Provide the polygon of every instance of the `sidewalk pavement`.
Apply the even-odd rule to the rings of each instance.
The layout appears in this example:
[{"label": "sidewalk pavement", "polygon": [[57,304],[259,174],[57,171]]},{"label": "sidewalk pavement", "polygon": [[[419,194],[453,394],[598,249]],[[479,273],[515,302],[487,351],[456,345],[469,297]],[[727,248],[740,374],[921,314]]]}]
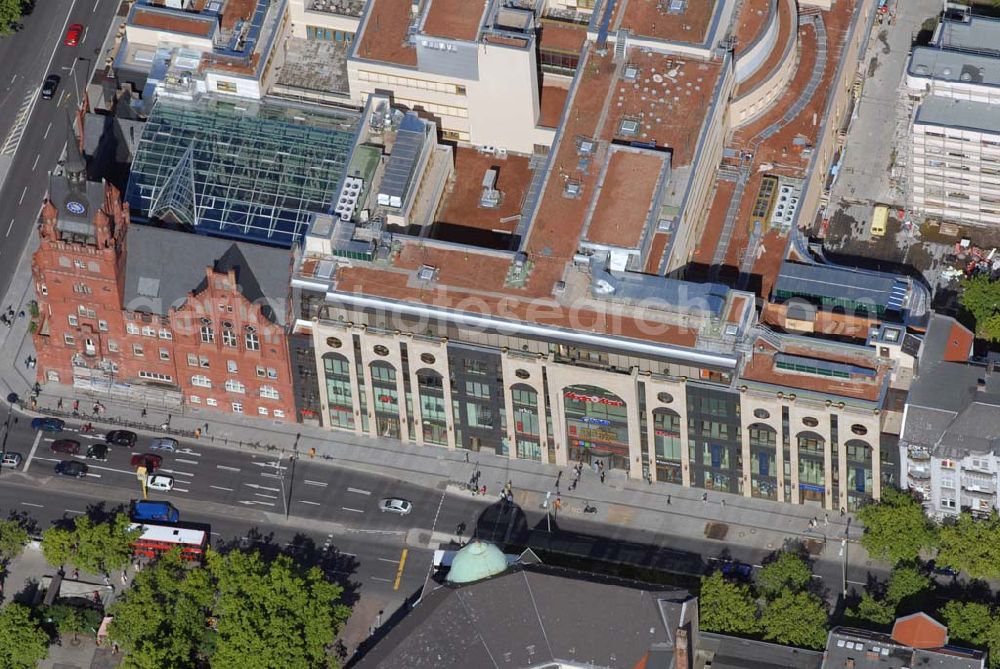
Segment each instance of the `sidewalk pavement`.
[{"label": "sidewalk pavement", "polygon": [[[201,442],[242,451],[269,450],[306,459],[315,448],[315,457],[334,461],[341,467],[401,478],[433,488],[445,480],[464,487],[476,469],[481,471],[480,485],[487,485],[487,497],[497,497],[508,480],[525,508],[540,508],[547,492],[554,498],[558,466],[488,454],[417,445],[384,438],[371,438],[304,425],[279,424],[271,421],[186,407],[162,408],[136,405],[51,382],[44,383],[37,399],[37,412],[66,416],[74,400],[80,399],[81,414],[87,414],[96,401],[106,408],[100,415],[80,415],[99,428],[120,424],[150,435],[172,434],[189,438],[201,429]],[[609,476],[606,484],[599,483],[597,475],[587,470],[574,493],[567,492],[573,469],[566,466],[562,479],[563,513],[579,513],[581,518],[649,531],[663,530],[704,539],[707,522],[727,523],[733,531],[727,541],[772,550],[780,547],[789,539],[840,539],[850,525],[852,541],[860,536],[861,528],[850,515],[828,514],[818,506],[796,505],[708,491],[708,501],[703,501],[704,490],[663,483],[652,483]],[[12,327],[0,329],[0,398],[13,391],[27,400],[35,381],[34,370],[26,367],[23,360],[35,351],[27,330],[29,318],[15,320]],[[0,302],[0,308],[26,309],[33,298],[30,259],[38,240],[33,236],[21,259],[6,299]],[[852,550],[852,563],[868,559],[862,550]],[[582,510],[587,501],[597,507],[597,513],[583,515]],[[37,415],[29,402],[26,415]]]}]

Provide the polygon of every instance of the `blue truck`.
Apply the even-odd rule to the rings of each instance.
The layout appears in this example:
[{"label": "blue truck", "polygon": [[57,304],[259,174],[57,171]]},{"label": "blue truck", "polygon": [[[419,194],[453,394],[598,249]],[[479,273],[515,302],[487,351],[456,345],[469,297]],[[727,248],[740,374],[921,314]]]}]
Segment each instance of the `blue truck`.
[{"label": "blue truck", "polygon": [[132,520],[137,522],[150,521],[172,523],[178,522],[179,518],[179,512],[170,502],[141,500],[133,500],[131,504],[130,515]]}]

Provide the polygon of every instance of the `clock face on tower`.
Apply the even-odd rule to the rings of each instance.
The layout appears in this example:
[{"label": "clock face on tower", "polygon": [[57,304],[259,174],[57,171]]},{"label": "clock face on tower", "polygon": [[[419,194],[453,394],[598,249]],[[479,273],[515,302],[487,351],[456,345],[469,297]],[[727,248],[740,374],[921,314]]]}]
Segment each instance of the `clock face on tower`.
[{"label": "clock face on tower", "polygon": [[81,215],[84,214],[86,209],[84,204],[76,201],[70,201],[66,204],[66,208],[69,213],[77,215]]}]

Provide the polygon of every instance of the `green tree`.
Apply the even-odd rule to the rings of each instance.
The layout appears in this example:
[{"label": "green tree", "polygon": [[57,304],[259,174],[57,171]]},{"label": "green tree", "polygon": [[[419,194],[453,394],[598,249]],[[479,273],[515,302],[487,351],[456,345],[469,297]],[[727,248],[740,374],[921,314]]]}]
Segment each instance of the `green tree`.
[{"label": "green tree", "polygon": [[224,669],[249,669],[279,666],[294,669],[334,665],[334,659],[326,652],[351,611],[339,601],[343,588],[326,580],[319,568],[300,569],[285,555],[266,563],[257,552],[247,553],[235,551],[224,556],[212,553],[208,557],[209,569],[217,581],[218,595],[214,610],[218,618],[217,648],[212,657],[212,666]]},{"label": "green tree", "polygon": [[984,520],[976,520],[968,513],[962,512],[956,521],[942,526],[939,532],[940,547],[936,562],[966,572],[974,578],[994,579],[1000,577],[1000,515],[994,510],[989,518]]},{"label": "green tree", "polygon": [[847,611],[848,617],[858,618],[877,626],[887,626],[893,622],[899,613],[900,606],[927,592],[931,584],[931,578],[914,563],[900,563],[894,567],[887,584],[883,587],[877,584],[864,592],[857,607]]},{"label": "green tree", "polygon": [[941,610],[941,615],[948,628],[950,640],[984,648],[988,651],[989,666],[993,669],[1000,669],[1000,622],[995,611],[985,604],[974,602],[963,602],[952,599]]},{"label": "green tree", "polygon": [[23,15],[24,5],[24,0],[0,0],[0,35],[5,35],[11,33],[15,28]]},{"label": "green tree", "polygon": [[0,609],[0,669],[34,669],[40,661],[47,656],[49,641],[48,636],[33,617],[30,608],[16,603],[11,603]]},{"label": "green tree", "polygon": [[792,592],[786,590],[764,606],[760,622],[764,632],[764,638],[782,644],[814,649],[821,649],[825,647],[828,623],[828,612],[823,602],[813,594],[806,592]]},{"label": "green tree", "polygon": [[1000,340],[1000,312],[1000,282],[992,281],[986,275],[979,275],[962,281],[961,286],[962,291],[959,297],[959,303],[975,318],[977,334],[981,337],[993,341]]},{"label": "green tree", "polygon": [[850,618],[857,618],[875,626],[887,626],[895,620],[895,608],[886,599],[877,596],[867,590],[862,593],[861,599],[856,608],[848,609],[846,614]]},{"label": "green tree", "polygon": [[117,514],[109,522],[95,523],[87,516],[79,516],[74,521],[72,529],[50,527],[43,532],[42,541],[43,554],[49,562],[55,566],[70,564],[88,572],[96,574],[109,572],[124,567],[132,557],[131,545],[138,531],[130,530],[131,522],[126,514]]},{"label": "green tree", "polygon": [[111,612],[114,617],[109,630],[110,638],[119,643],[126,652],[124,663],[126,669],[154,669],[167,666],[181,668],[201,666],[207,640],[213,633],[208,623],[215,590],[210,573],[204,569],[190,569],[184,566],[176,551],[163,556],[151,565],[137,574],[131,586],[113,606]]},{"label": "green tree", "polygon": [[43,555],[50,564],[56,567],[62,567],[70,562],[76,551],[76,535],[74,531],[56,526],[51,526],[43,531],[41,545]]},{"label": "green tree", "polygon": [[29,537],[27,529],[19,522],[15,520],[0,520],[0,572],[5,568],[8,563],[19,555],[28,541]]},{"label": "green tree", "polygon": [[78,607],[65,604],[56,604],[46,608],[43,614],[46,622],[50,624],[58,634],[73,634],[75,640],[80,633],[95,637],[102,619],[101,614],[95,609]]},{"label": "green tree", "polygon": [[725,579],[721,572],[716,571],[709,576],[702,577],[699,598],[699,623],[704,630],[721,633],[749,635],[760,631],[758,623],[758,610],[749,586],[744,584],[735,583]]},{"label": "green tree", "polygon": [[756,581],[758,592],[768,599],[772,599],[787,591],[798,592],[806,589],[812,578],[812,572],[810,566],[806,560],[798,554],[790,551],[780,551],[773,560],[764,566],[757,574]]},{"label": "green tree", "polygon": [[856,515],[866,528],[860,542],[873,558],[888,560],[893,563],[914,560],[922,550],[933,548],[937,542],[936,529],[926,516],[919,501],[910,494],[890,487],[884,487],[879,502],[862,507]]}]

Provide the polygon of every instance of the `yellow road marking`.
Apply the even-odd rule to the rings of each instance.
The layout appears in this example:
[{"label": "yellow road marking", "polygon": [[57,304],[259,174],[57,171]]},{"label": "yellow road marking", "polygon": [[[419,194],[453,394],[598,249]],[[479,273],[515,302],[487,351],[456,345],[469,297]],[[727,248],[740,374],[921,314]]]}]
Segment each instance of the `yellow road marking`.
[{"label": "yellow road marking", "polygon": [[408,549],[404,548],[402,551],[393,588],[394,591],[398,590],[400,585],[408,553]]}]

